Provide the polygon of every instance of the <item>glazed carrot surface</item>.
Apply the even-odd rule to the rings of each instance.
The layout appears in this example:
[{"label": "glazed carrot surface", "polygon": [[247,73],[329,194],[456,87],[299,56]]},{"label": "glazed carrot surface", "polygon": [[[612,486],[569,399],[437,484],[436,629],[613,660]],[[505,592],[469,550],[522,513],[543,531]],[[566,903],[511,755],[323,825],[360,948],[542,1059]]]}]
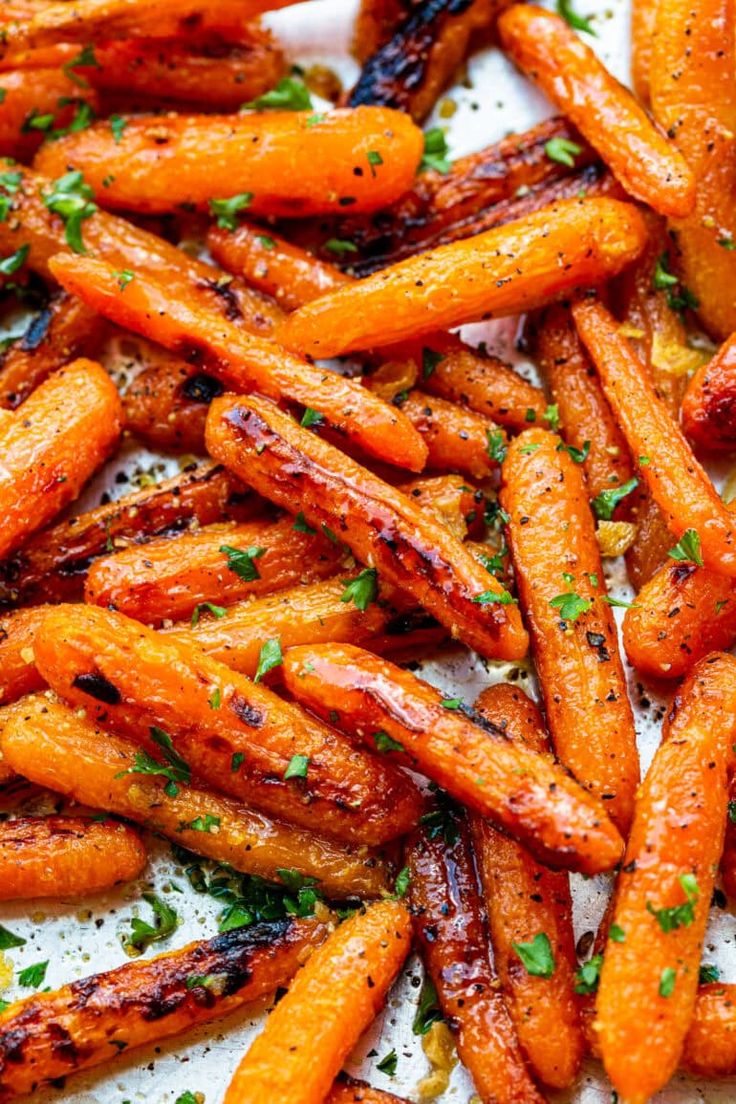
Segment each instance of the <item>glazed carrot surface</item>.
[{"label": "glazed carrot surface", "polygon": [[7,613],[0,616],[0,705],[6,705],[28,693],[43,687],[44,682],[35,666],[33,648],[36,633],[51,606],[40,605]]},{"label": "glazed carrot surface", "polygon": [[69,126],[79,110],[90,113],[91,117],[99,106],[97,96],[89,87],[81,89],[60,68],[7,70],[2,77],[5,94],[0,109],[0,156],[24,159],[31,158],[44,139],[44,132],[32,126],[33,121],[40,119],[55,129],[62,129]]},{"label": "glazed carrot surface", "polygon": [[283,1104],[308,1104],[324,1099],[345,1058],[383,1004],[389,988],[409,952],[411,921],[406,907],[400,901],[386,901],[369,906],[365,912],[356,914],[336,929],[313,955],[292,984],[243,1058],[225,1094],[225,1104],[238,1104],[245,1099],[253,1104],[269,1104],[276,1097]]},{"label": "glazed carrot surface", "polygon": [[713,358],[697,370],[688,384],[682,405],[682,420],[685,433],[695,446],[707,452],[732,452],[736,446],[733,412],[736,407],[736,338],[733,334],[721,347]]}]

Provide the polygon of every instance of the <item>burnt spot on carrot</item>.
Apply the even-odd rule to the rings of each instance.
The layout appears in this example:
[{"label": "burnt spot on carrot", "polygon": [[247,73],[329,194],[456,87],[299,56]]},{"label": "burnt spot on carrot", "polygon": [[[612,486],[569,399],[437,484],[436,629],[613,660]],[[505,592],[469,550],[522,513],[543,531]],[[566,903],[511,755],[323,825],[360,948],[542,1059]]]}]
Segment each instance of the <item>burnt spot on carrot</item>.
[{"label": "burnt spot on carrot", "polygon": [[99,672],[92,672],[75,676],[72,685],[86,694],[105,704],[114,705],[119,704],[122,699],[120,692],[113,684]]}]

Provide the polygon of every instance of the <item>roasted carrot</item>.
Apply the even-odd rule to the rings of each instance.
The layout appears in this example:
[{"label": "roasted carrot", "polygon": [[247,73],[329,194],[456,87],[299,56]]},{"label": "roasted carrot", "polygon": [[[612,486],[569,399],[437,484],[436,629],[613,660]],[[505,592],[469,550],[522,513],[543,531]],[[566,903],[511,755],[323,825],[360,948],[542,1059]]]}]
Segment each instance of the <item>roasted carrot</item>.
[{"label": "roasted carrot", "polygon": [[675,562],[669,558],[639,591],[634,605],[626,613],[623,624],[623,643],[628,659],[638,671],[646,676],[658,678],[679,678],[712,650],[730,648],[736,638],[736,585],[733,580],[690,562]]},{"label": "roasted carrot", "polygon": [[436,475],[420,477],[407,482],[398,484],[398,489],[413,500],[417,505],[428,511],[447,527],[450,532],[460,540],[464,540],[470,528],[474,527],[478,512],[483,510],[485,498],[482,492],[469,485],[458,475]]},{"label": "roasted carrot", "polygon": [[355,748],[343,737],[268,690],[198,652],[118,614],[94,607],[60,606],[50,612],[36,637],[34,652],[37,666],[52,688],[75,705],[82,705],[92,717],[106,717],[115,728],[139,741],[145,740],[154,755],[161,749],[150,737],[151,726],[164,731],[192,772],[224,792],[275,815],[336,838],[373,845],[401,835],[415,822],[423,804],[416,786],[392,764]]},{"label": "roasted carrot", "polygon": [[626,553],[626,565],[629,580],[637,593],[648,582],[667,559],[667,553],[673,546],[673,538],[661,511],[649,492],[648,488],[640,483],[633,497],[633,515],[636,525],[636,537]]},{"label": "roasted carrot", "polygon": [[7,705],[26,694],[43,687],[44,681],[35,667],[33,645],[37,631],[50,607],[43,605],[17,610],[0,616],[0,704]]},{"label": "roasted carrot", "polygon": [[[576,1075],[585,1049],[578,1000],[573,988],[577,965],[572,923],[572,908],[568,875],[562,872],[554,872],[536,862],[527,850],[476,815],[471,820],[472,839],[484,891],[495,965],[509,1004],[510,1015],[532,1070],[543,1083],[557,1089],[569,1087]],[[483,691],[473,706],[482,717],[505,731],[510,738],[542,754],[551,750],[537,706],[519,689],[501,682]],[[541,973],[527,971],[516,948],[527,948],[536,941],[548,948],[550,957]]]},{"label": "roasted carrot", "polygon": [[664,515],[668,526],[678,539],[689,532],[696,547],[693,554],[697,561],[701,555],[705,565],[725,575],[736,576],[736,535],[733,518],[719,497],[706,473],[694,457],[686,440],[664,404],[657,396],[651,383],[642,372],[640,362],[605,307],[596,302],[586,301],[574,305],[573,312],[576,326],[598,372],[605,393],[629,445],[632,455],[637,458],[641,475]]},{"label": "roasted carrot", "polygon": [[399,197],[411,184],[423,150],[422,134],[406,115],[383,108],[363,107],[352,110],[338,109],[315,119],[314,113],[292,111],[226,115],[182,115],[130,117],[120,137],[115,136],[108,121],[94,124],[43,148],[37,158],[37,169],[53,177],[71,169],[81,171],[105,207],[148,213],[169,213],[184,203],[196,205],[229,222],[237,222],[237,211],[246,210],[254,215],[292,217],[339,212],[347,207],[358,212],[375,210]]},{"label": "roasted carrot", "polygon": [[86,481],[111,452],[118,439],[122,413],[117,391],[104,370],[95,362],[79,359],[54,373],[27,399],[20,412],[9,416],[0,423],[0,451],[4,473],[0,493],[0,556],[7,556],[76,497]]},{"label": "roasted carrot", "polygon": [[214,376],[194,368],[179,356],[160,347],[146,344],[145,367],[133,380],[122,397],[126,428],[136,437],[155,448],[178,450],[197,453],[203,451],[204,433],[208,406],[212,399],[225,391],[225,385]]},{"label": "roasted carrot", "polygon": [[663,1087],[678,1065],[694,1010],[702,946],[714,882],[723,843],[727,804],[727,772],[736,723],[736,660],[722,653],[714,653],[699,663],[677,696],[662,743],[640,789],[624,862],[617,881],[613,921],[604,955],[597,1000],[595,1028],[606,1071],[619,1094],[632,1104],[642,1104]]},{"label": "roasted carrot", "polygon": [[229,386],[239,390],[255,390],[277,399],[282,397],[318,412],[333,428],[348,436],[369,454],[415,471],[421,470],[426,459],[426,447],[405,416],[354,381],[310,364],[287,352],[274,342],[243,331],[210,311],[191,309],[185,302],[174,300],[166,280],[138,274],[122,286],[120,276],[106,263],[78,257],[59,256],[49,264],[56,278],[89,305],[117,323],[180,353],[190,351]]},{"label": "roasted carrot", "polygon": [[736,305],[731,290],[736,274],[736,258],[731,247],[736,210],[731,183],[736,173],[736,86],[733,80],[732,51],[722,46],[733,39],[736,16],[730,0],[676,0],[672,3],[657,5],[650,74],[652,110],[656,120],[669,135],[686,160],[697,181],[696,204],[691,216],[671,222],[678,254],[677,269],[689,294],[681,296],[687,305],[696,306],[700,320],[715,339],[724,340],[736,329]]},{"label": "roasted carrot", "polygon": [[521,605],[529,623],[550,732],[558,757],[571,769],[578,781],[604,802],[616,824],[625,831],[630,822],[639,772],[633,719],[612,614],[606,602],[606,589],[583,472],[559,437],[541,429],[529,429],[511,443],[503,469],[500,502],[509,517],[507,531]]},{"label": "roasted carrot", "polygon": [[3,99],[0,108],[0,156],[22,159],[30,159],[48,134],[69,128],[75,118],[82,121],[93,118],[99,106],[98,97],[89,87],[81,88],[59,68],[22,68],[2,72]]},{"label": "roasted carrot", "polygon": [[714,357],[696,371],[687,386],[682,405],[682,423],[685,434],[698,447],[709,452],[733,452],[736,448],[736,432],[734,414],[736,407],[736,335],[732,335],[720,348]]},{"label": "roasted carrot", "polygon": [[503,449],[506,437],[505,432],[484,416],[463,408],[447,400],[430,396],[414,388],[405,398],[398,397],[399,407],[422,437],[427,446],[427,468],[444,471],[461,471],[476,479],[488,478],[498,467],[498,455]]},{"label": "roasted carrot", "polygon": [[[736,899],[736,774],[732,773],[729,788],[728,815],[725,836],[723,853],[721,863],[721,875],[725,891],[732,900]],[[733,1027],[736,1029],[736,1022]]]},{"label": "roasted carrot", "polygon": [[631,12],[631,59],[632,81],[635,92],[642,103],[647,104],[650,97],[650,69],[653,38],[656,20],[656,0],[633,0]]},{"label": "roasted carrot", "polygon": [[467,825],[463,820],[444,810],[442,827],[433,824],[420,830],[412,841],[407,859],[411,876],[409,892],[415,933],[428,972],[435,985],[443,1014],[454,1027],[459,1056],[471,1075],[480,1099],[505,1104],[542,1104],[543,1099],[532,1079],[491,961],[491,954]]},{"label": "roasted carrot", "polygon": [[78,300],[62,292],[52,298],[48,305],[33,317],[24,335],[6,351],[0,362],[0,407],[14,409],[55,370],[63,366],[71,357],[94,355],[98,350],[103,332],[104,320]]},{"label": "roasted carrot", "polygon": [[30,899],[42,897],[67,898],[106,890],[120,882],[130,881],[140,874],[146,862],[146,851],[137,832],[123,823],[107,822],[102,823],[79,817],[48,816],[44,817],[21,817],[3,822],[0,827],[0,900]]},{"label": "roasted carrot", "polygon": [[[560,305],[546,310],[538,322],[535,338],[537,356],[550,389],[567,445],[586,453],[583,463],[590,498],[627,484],[633,478],[633,469],[627,443],[614,419],[599,382],[582,346],[568,308]],[[621,507],[615,515],[621,517]]]},{"label": "roasted carrot", "polygon": [[[135,821],[196,853],[243,872],[278,882],[280,870],[294,869],[319,882],[320,890],[330,897],[375,896],[389,887],[387,863],[363,846],[352,849],[256,811],[228,797],[202,787],[173,781],[179,775],[159,749],[155,760],[147,760],[132,742],[103,730],[47,693],[30,696],[6,712],[1,739],[5,762],[24,777],[83,804]],[[161,775],[154,775],[159,762]]]},{"label": "roasted carrot", "polygon": [[225,1094],[224,1104],[268,1104],[277,1098],[281,1104],[318,1104],[326,1097],[343,1062],[384,1003],[388,990],[410,950],[410,917],[405,906],[397,900],[377,903],[351,917],[335,930],[309,960],[267,1020],[264,1028],[245,1054]]},{"label": "roasted carrot", "polygon": [[715,983],[698,987],[693,1019],[685,1040],[681,1063],[681,1067],[698,1076],[709,1078],[732,1076],[736,1071],[736,985]]},{"label": "roasted carrot", "polygon": [[[37,994],[10,1006],[0,1017],[0,1099],[7,1101],[32,1090],[42,1083],[66,1077],[76,1071],[105,1064],[121,1052],[183,1033],[197,1024],[209,1022],[283,986],[295,974],[312,948],[326,936],[325,925],[316,920],[288,918],[232,930],[212,939],[191,943],[182,949],[72,982],[57,991]],[[191,978],[218,978],[216,987],[191,986]],[[67,1044],[59,1047],[60,1036]]]},{"label": "roasted carrot", "polygon": [[404,1100],[390,1093],[373,1088],[363,1081],[359,1081],[341,1074],[326,1099],[325,1104],[409,1104]]},{"label": "roasted carrot", "polygon": [[610,868],[620,853],[620,839],[600,804],[555,764],[526,748],[513,744],[502,730],[463,711],[457,699],[446,699],[429,685],[395,665],[354,646],[339,644],[290,648],[284,656],[284,681],[292,696],[324,717],[335,711],[341,726],[372,744],[374,731],[382,731],[398,742],[419,770],[472,810],[486,816],[523,842],[547,864],[589,871]]},{"label": "roasted carrot", "polygon": [[328,356],[420,335],[459,324],[532,309],[582,286],[609,278],[637,256],[646,241],[643,220],[631,205],[603,198],[566,201],[467,241],[437,248],[387,269],[354,285],[331,293],[289,315],[278,329],[280,339],[289,347],[318,356]]},{"label": "roasted carrot", "polygon": [[518,658],[525,654],[528,642],[518,614],[502,588],[444,527],[419,511],[409,497],[399,492],[263,400],[225,397],[213,401],[207,423],[207,450],[271,500],[291,510],[299,506],[308,522],[320,531],[327,529],[348,545],[359,560],[411,595],[453,633],[486,656]]},{"label": "roasted carrot", "polygon": [[429,114],[439,95],[452,78],[465,55],[473,33],[489,26],[502,5],[500,0],[472,0],[459,5],[449,0],[435,0],[428,4],[420,4],[400,22],[392,36],[365,60],[360,77],[349,98],[350,105],[381,103],[409,113],[420,122]]},{"label": "roasted carrot", "polygon": [[209,603],[227,606],[250,595],[264,595],[301,582],[311,582],[334,574],[344,557],[343,548],[323,535],[295,530],[292,518],[285,518],[278,522],[254,521],[232,526],[207,526],[173,540],[164,538],[128,548],[98,560],[90,568],[85,586],[85,600],[90,603],[118,610],[146,623],[158,623],[166,619],[178,620],[191,615],[195,609]]},{"label": "roasted carrot", "polygon": [[156,536],[173,536],[187,530],[230,519],[241,521],[253,516],[265,505],[219,465],[207,462],[187,467],[180,475],[67,519],[33,537],[10,559],[0,565],[0,596],[5,601],[24,604],[82,598],[87,571],[95,560],[115,550],[142,543]]},{"label": "roasted carrot", "polygon": [[498,23],[501,44],[514,62],[552,101],[571,121],[598,152],[622,185],[631,196],[665,215],[676,217],[689,216],[695,204],[695,179],[685,159],[675,146],[671,146],[627,89],[612,77],[595,53],[575,32],[562,16],[530,4],[515,4],[501,12]]},{"label": "roasted carrot", "polygon": [[364,62],[381,46],[391,38],[396,28],[412,11],[413,0],[361,0],[355,22],[352,43],[352,53],[360,63]]}]

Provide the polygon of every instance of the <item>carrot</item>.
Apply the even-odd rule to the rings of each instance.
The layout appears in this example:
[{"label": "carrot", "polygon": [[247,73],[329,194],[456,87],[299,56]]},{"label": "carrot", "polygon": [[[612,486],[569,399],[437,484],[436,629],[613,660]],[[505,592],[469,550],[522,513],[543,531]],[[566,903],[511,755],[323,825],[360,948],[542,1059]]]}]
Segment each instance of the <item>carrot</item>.
[{"label": "carrot", "polygon": [[0,702],[4,706],[33,691],[42,688],[44,683],[35,666],[33,651],[33,645],[37,631],[51,607],[43,605],[17,610],[0,616]]},{"label": "carrot", "polygon": [[736,898],[736,774],[732,774],[729,789],[728,813],[725,836],[724,847],[721,863],[721,875],[725,891],[732,900]]},{"label": "carrot", "polygon": [[93,118],[99,106],[98,97],[89,87],[81,88],[62,70],[55,68],[22,69],[2,72],[3,99],[0,108],[0,156],[24,159],[32,157],[47,135],[70,126],[75,118],[82,121]]},{"label": "carrot", "polygon": [[702,946],[716,871],[722,848],[727,804],[727,771],[736,720],[736,662],[729,656],[715,652],[697,665],[677,698],[661,745],[639,792],[624,864],[618,877],[613,920],[605,950],[597,1000],[595,1028],[606,1071],[619,1094],[632,1104],[642,1104],[664,1086],[678,1065],[694,1011]]},{"label": "carrot", "polygon": [[316,119],[314,113],[292,111],[226,115],[182,115],[130,117],[119,139],[106,121],[65,137],[39,151],[37,169],[53,177],[71,169],[82,172],[104,206],[154,214],[174,211],[183,203],[194,204],[226,221],[236,222],[239,210],[262,216],[293,217],[338,212],[348,207],[356,211],[373,211],[397,198],[410,186],[422,154],[422,133],[404,114],[381,108],[364,107],[353,110],[338,109]]},{"label": "carrot", "polygon": [[[471,820],[472,839],[484,891],[495,964],[509,1003],[510,1014],[531,1068],[543,1083],[557,1089],[569,1087],[576,1075],[585,1049],[578,1000],[574,991],[574,976],[577,968],[568,875],[543,867],[522,847],[476,815]],[[485,719],[505,731],[513,740],[543,755],[550,751],[539,710],[521,690],[500,682],[483,691],[473,707]],[[543,972],[530,972],[520,964],[517,947],[535,945],[535,940],[549,949],[549,962],[543,963]]]},{"label": "carrot", "polygon": [[351,50],[356,59],[362,63],[391,38],[396,28],[412,11],[412,0],[361,0],[354,26]]},{"label": "carrot", "polygon": [[[411,500],[313,434],[301,428],[269,402],[225,397],[213,401],[208,418],[206,438],[208,451],[271,500],[292,510],[298,505],[310,525],[323,532],[326,528],[349,546],[359,561],[371,565],[372,572],[410,594],[449,630],[486,656],[517,659],[526,653],[527,639],[518,615],[502,588],[444,527],[418,510]],[[370,589],[370,570],[365,584]]]},{"label": "carrot", "polygon": [[50,612],[36,637],[34,652],[38,668],[51,687],[73,704],[83,706],[93,718],[105,717],[121,733],[146,742],[156,756],[162,750],[150,736],[151,726],[164,731],[192,773],[247,804],[335,838],[372,845],[401,835],[416,821],[423,804],[416,786],[395,767],[351,746],[347,740],[266,689],[196,651],[116,613],[94,607],[60,606]]},{"label": "carrot", "polygon": [[98,350],[103,332],[103,320],[78,300],[62,292],[53,297],[48,304],[31,321],[23,337],[9,348],[0,361],[0,408],[15,409],[55,370],[61,367],[70,357],[94,355]]},{"label": "carrot", "polygon": [[214,376],[194,368],[179,356],[160,347],[146,345],[144,367],[127,388],[122,398],[126,429],[137,438],[155,448],[177,450],[188,452],[203,452],[204,434],[208,406],[212,398],[223,393],[226,387]]},{"label": "carrot", "polygon": [[[582,347],[568,308],[560,305],[548,309],[541,317],[535,336],[537,356],[552,395],[567,444],[578,450],[587,451],[583,466],[591,499],[604,492],[627,484],[634,475],[627,443],[614,419],[599,382]],[[615,516],[622,517],[620,505]],[[550,428],[554,428],[556,419],[552,418]]]},{"label": "carrot", "polygon": [[416,478],[407,482],[398,484],[398,489],[425,510],[442,522],[457,539],[464,540],[470,528],[474,528],[478,512],[483,510],[486,500],[482,492],[470,486],[458,475],[437,475]]},{"label": "carrot", "polygon": [[[259,812],[201,786],[166,782],[167,774],[176,776],[159,749],[156,760],[146,759],[132,742],[100,729],[93,722],[54,699],[49,693],[30,696],[7,712],[1,739],[5,761],[24,777],[80,803],[98,808],[141,824],[180,846],[248,874],[280,882],[280,871],[293,869],[319,882],[319,889],[331,897],[376,896],[389,887],[387,863],[363,846],[352,849]],[[158,762],[162,773],[154,775]]]},{"label": "carrot", "polygon": [[733,412],[736,405],[736,335],[732,335],[720,348],[712,359],[697,370],[689,382],[682,402],[682,423],[685,434],[698,447],[709,452],[733,452],[736,447]]},{"label": "carrot", "polygon": [[732,1076],[736,1071],[736,985],[714,983],[698,987],[693,1019],[685,1040],[681,1066],[693,1075],[710,1078]]},{"label": "carrot", "polygon": [[10,416],[0,424],[0,451],[4,473],[0,493],[0,556],[7,556],[76,497],[86,481],[111,452],[119,437],[121,418],[120,401],[114,385],[100,366],[92,361],[80,359],[52,374],[26,401],[20,413]]},{"label": "carrot", "polygon": [[321,1104],[348,1054],[383,1005],[389,988],[410,950],[410,917],[403,903],[391,900],[370,905],[364,913],[357,913],[336,929],[312,956],[268,1018],[264,1028],[249,1047],[226,1091],[224,1104],[268,1104],[276,1098],[282,1104]]},{"label": "carrot", "polygon": [[279,337],[288,347],[319,356],[331,356],[372,345],[385,344],[469,322],[532,309],[574,289],[612,276],[638,255],[645,241],[644,221],[630,205],[607,199],[580,199],[560,203],[503,227],[476,236],[471,242],[459,242],[432,250],[360,281],[356,286],[339,289],[289,315],[278,329]]},{"label": "carrot", "polygon": [[166,281],[138,273],[127,283],[106,263],[78,257],[58,256],[49,266],[61,284],[117,324],[146,336],[179,353],[194,349],[195,355],[227,385],[239,391],[253,389],[274,398],[286,398],[320,413],[338,432],[345,434],[371,455],[419,472],[426,460],[426,446],[405,417],[354,381],[304,362],[271,341],[242,331],[213,313],[174,299]]},{"label": "carrot", "polygon": [[634,496],[633,512],[636,525],[636,537],[626,553],[626,565],[629,580],[636,592],[640,591],[667,559],[667,553],[673,546],[673,538],[661,511],[649,492],[648,487],[640,485]]},{"label": "carrot", "polygon": [[642,372],[640,363],[614,320],[603,306],[595,302],[580,302],[572,308],[577,328],[597,370],[606,396],[626,438],[633,456],[638,457],[641,475],[662,512],[671,531],[679,538],[691,530],[694,559],[702,558],[705,565],[725,575],[736,576],[736,535],[733,530],[733,518],[719,497],[707,475],[695,459],[682,433]]},{"label": "carrot", "polygon": [[420,771],[474,811],[488,817],[524,843],[548,865],[573,868],[587,872],[610,868],[620,853],[620,839],[599,802],[586,793],[559,766],[525,748],[512,744],[503,731],[463,710],[457,699],[448,699],[410,673],[355,646],[337,644],[289,648],[284,657],[284,682],[294,698],[323,716],[336,712],[341,726],[372,744],[375,731],[381,731],[399,743]]},{"label": "carrot", "polygon": [[407,1104],[407,1102],[392,1094],[373,1088],[366,1083],[341,1074],[326,1099],[326,1104]]},{"label": "carrot", "polygon": [[512,441],[503,469],[500,502],[509,517],[507,532],[521,604],[530,626],[536,665],[540,678],[548,724],[556,752],[578,781],[604,802],[616,824],[625,831],[630,822],[639,773],[634,724],[611,611],[606,603],[605,584],[583,473],[559,437],[541,429],[530,429]]},{"label": "carrot", "polygon": [[515,4],[501,12],[498,23],[501,44],[514,62],[552,101],[571,121],[599,153],[621,184],[632,197],[649,205],[662,214],[675,217],[689,216],[695,204],[695,180],[682,154],[663,137],[628,90],[612,77],[591,48],[584,43],[562,16],[533,5]]},{"label": "carrot", "polygon": [[[8,1100],[35,1089],[38,1085],[109,1062],[122,1051],[178,1035],[195,1026],[221,1017],[285,984],[294,975],[311,949],[325,937],[325,926],[316,920],[288,918],[232,930],[211,939],[191,943],[182,949],[132,963],[73,982],[53,992],[39,993],[10,1006],[0,1018],[0,1099]],[[217,978],[217,984],[191,986],[192,978]],[[68,1045],[59,1046],[60,1036]]]},{"label": "carrot", "polygon": [[628,659],[641,674],[656,678],[679,678],[712,650],[730,648],[736,638],[736,588],[734,580],[688,562],[675,562],[669,559],[639,591],[634,606],[626,612],[623,624],[623,642]]},{"label": "carrot", "polygon": [[207,603],[226,606],[251,595],[263,595],[300,582],[311,582],[335,573],[344,557],[342,548],[322,535],[295,530],[292,518],[286,518],[276,523],[259,520],[232,526],[207,526],[172,540],[166,537],[126,549],[98,560],[90,568],[85,586],[85,598],[88,603],[118,610],[146,623],[159,623],[164,619],[180,620]]},{"label": "carrot", "polygon": [[258,511],[263,504],[231,475],[211,461],[187,467],[180,475],[67,519],[31,538],[0,570],[0,596],[9,601],[27,604],[45,600],[58,601],[82,598],[87,570],[93,562],[114,550],[143,543],[156,536],[175,535],[184,530],[230,519],[242,521]]},{"label": "carrot", "polygon": [[650,100],[650,70],[652,47],[656,18],[656,0],[636,0],[632,5],[631,18],[631,63],[633,87],[640,101],[645,104]]},{"label": "carrot", "polygon": [[427,467],[435,470],[464,472],[476,479],[487,479],[498,467],[497,453],[504,448],[506,436],[503,430],[497,428],[488,418],[441,398],[432,397],[414,388],[404,399],[400,394],[397,401],[402,412],[421,435],[427,446]]},{"label": "carrot", "polygon": [[146,862],[146,852],[138,833],[127,825],[110,822],[100,823],[79,817],[48,816],[44,817],[20,817],[0,824],[0,900],[34,899],[39,897],[66,898],[110,889],[119,882],[131,881],[140,874]]},{"label": "carrot", "polygon": [[471,1075],[480,1099],[505,1104],[540,1104],[543,1100],[532,1079],[493,967],[467,825],[449,811],[440,810],[441,823],[421,829],[413,839],[407,858],[411,875],[410,896],[415,935],[429,974],[437,990],[440,1008],[455,1030],[459,1056]]},{"label": "carrot", "polygon": [[349,98],[350,105],[381,103],[407,112],[420,122],[429,114],[441,92],[451,80],[467,51],[473,34],[490,26],[501,5],[500,0],[474,0],[458,5],[449,0],[435,0],[435,3],[421,5],[398,25],[393,36],[365,61],[360,77]]},{"label": "carrot", "polygon": [[736,170],[736,98],[731,51],[722,46],[733,39],[736,17],[730,0],[680,0],[657,6],[650,75],[653,114],[687,162],[697,182],[695,207],[690,217],[671,221],[678,255],[677,269],[689,294],[680,293],[688,305],[696,306],[700,321],[715,339],[724,340],[736,329],[736,305],[731,291],[736,273],[736,257],[729,247],[736,214],[732,184]]}]

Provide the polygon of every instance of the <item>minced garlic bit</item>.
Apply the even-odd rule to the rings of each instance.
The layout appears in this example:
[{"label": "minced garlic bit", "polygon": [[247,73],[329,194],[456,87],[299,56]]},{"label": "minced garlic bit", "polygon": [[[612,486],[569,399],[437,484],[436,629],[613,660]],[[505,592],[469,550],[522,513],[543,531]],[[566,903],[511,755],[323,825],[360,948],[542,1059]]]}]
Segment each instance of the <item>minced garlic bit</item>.
[{"label": "minced garlic bit", "polygon": [[628,323],[622,323],[618,328],[618,333],[623,336],[632,339],[642,339],[645,335],[645,331]]},{"label": "minced garlic bit", "polygon": [[458,1060],[455,1048],[455,1042],[451,1031],[444,1022],[440,1021],[432,1024],[422,1041],[422,1048],[431,1065],[431,1072],[420,1081],[417,1087],[418,1100],[425,1104],[435,1099],[448,1089],[451,1073]]},{"label": "minced garlic bit", "polygon": [[12,984],[13,974],[13,965],[11,960],[7,958],[4,952],[0,951],[0,992],[2,992]]},{"label": "minced garlic bit", "polygon": [[597,535],[600,552],[602,557],[613,557],[621,555],[629,549],[635,540],[637,530],[637,526],[631,522],[600,520],[597,527]]},{"label": "minced garlic bit", "polygon": [[688,375],[708,361],[709,357],[705,352],[677,342],[667,341],[656,331],[653,336],[651,354],[651,362],[654,367],[662,371],[677,377]]}]

